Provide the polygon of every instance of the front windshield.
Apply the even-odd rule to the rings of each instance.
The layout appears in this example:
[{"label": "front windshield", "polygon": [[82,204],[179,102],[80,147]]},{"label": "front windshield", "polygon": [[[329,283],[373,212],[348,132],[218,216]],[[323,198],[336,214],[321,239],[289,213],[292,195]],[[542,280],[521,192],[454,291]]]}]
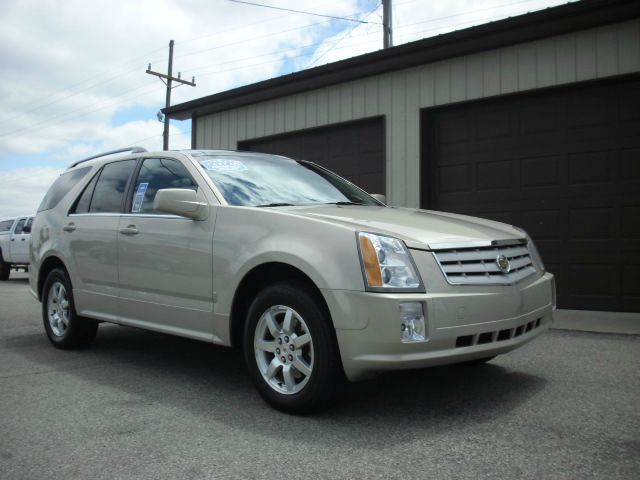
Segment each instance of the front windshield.
[{"label": "front windshield", "polygon": [[230,205],[241,206],[269,206],[333,204],[382,205],[363,191],[340,177],[312,163],[294,160],[282,157],[264,156],[204,155],[200,154],[195,156],[201,166],[210,177]]}]

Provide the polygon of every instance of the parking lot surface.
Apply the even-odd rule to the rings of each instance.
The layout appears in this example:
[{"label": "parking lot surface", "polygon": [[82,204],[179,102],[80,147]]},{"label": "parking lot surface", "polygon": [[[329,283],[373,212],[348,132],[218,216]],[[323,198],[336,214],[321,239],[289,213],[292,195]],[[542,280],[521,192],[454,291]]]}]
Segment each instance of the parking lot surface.
[{"label": "parking lot surface", "polygon": [[40,321],[40,304],[30,296],[25,274],[12,274],[10,281],[0,283],[0,479],[102,478],[169,479],[225,478],[246,479],[380,478],[385,479],[451,478],[640,479],[640,337],[552,330],[533,342],[486,365],[471,367],[454,366],[390,374],[353,386],[342,403],[327,413],[310,417],[296,417],[274,411],[259,398],[246,373],[240,351],[139,330],[102,324],[95,344],[87,350],[70,352],[54,349],[45,337]]}]

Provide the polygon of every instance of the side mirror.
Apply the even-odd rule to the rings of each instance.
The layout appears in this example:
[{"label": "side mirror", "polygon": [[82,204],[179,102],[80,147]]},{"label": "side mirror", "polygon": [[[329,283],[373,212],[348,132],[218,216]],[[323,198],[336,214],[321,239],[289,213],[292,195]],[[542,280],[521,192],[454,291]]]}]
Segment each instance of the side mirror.
[{"label": "side mirror", "polygon": [[195,191],[190,189],[161,189],[157,191],[154,201],[154,209],[164,212],[190,218],[194,220],[203,220],[207,218],[209,213],[209,206],[202,196]]},{"label": "side mirror", "polygon": [[22,232],[23,233],[31,233],[31,226],[24,226]]},{"label": "side mirror", "polygon": [[370,194],[373,198],[386,205],[386,199],[385,195],[381,194]]}]

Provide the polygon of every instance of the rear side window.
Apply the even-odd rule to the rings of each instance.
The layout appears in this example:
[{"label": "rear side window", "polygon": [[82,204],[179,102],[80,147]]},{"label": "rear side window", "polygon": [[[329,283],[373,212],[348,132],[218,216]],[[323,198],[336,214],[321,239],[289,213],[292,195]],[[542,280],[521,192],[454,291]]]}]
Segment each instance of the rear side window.
[{"label": "rear side window", "polygon": [[96,174],[87,185],[76,201],[74,206],[70,212],[71,213],[87,213],[89,210],[90,203],[99,174]]},{"label": "rear side window", "polygon": [[174,159],[158,158],[152,158],[144,160],[139,173],[137,182],[134,186],[131,213],[162,213],[154,210],[153,206],[157,190],[169,188],[197,189],[196,185],[192,179],[186,168],[180,161]]},{"label": "rear side window", "polygon": [[54,208],[60,201],[75,185],[82,180],[92,167],[85,167],[82,168],[66,172],[62,174],[56,179],[43,199],[37,211],[40,212]]},{"label": "rear side window", "polygon": [[12,218],[11,220],[7,220],[3,221],[0,222],[0,233],[5,232],[9,232],[14,222],[14,221]]},{"label": "rear side window", "polygon": [[127,183],[136,163],[136,159],[131,159],[108,164],[104,166],[98,178],[90,201],[89,212],[94,213],[107,212],[112,213],[117,212],[121,212]]}]

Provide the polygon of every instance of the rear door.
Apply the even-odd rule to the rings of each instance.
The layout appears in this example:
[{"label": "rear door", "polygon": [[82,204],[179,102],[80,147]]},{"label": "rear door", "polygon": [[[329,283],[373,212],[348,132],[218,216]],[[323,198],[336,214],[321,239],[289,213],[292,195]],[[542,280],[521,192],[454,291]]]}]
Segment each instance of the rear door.
[{"label": "rear door", "polygon": [[29,219],[27,216],[19,218],[10,240],[10,255],[11,263],[28,263],[29,243],[29,234],[24,232],[23,230]]},{"label": "rear door", "polygon": [[77,310],[80,314],[114,321],[118,316],[118,312],[117,230],[120,216],[124,208],[126,191],[137,160],[129,159],[106,164],[90,181],[73,205],[63,229],[63,235],[67,235],[73,271],[74,295]]},{"label": "rear door", "polygon": [[127,212],[121,217],[118,232],[118,248],[121,315],[126,323],[192,337],[211,340],[212,336],[213,294],[212,267],[212,248],[215,211],[203,222],[154,210],[153,205],[157,190],[167,188],[185,188],[197,190],[198,186],[186,165],[179,160],[171,158],[147,158],[142,162],[127,203]]}]

